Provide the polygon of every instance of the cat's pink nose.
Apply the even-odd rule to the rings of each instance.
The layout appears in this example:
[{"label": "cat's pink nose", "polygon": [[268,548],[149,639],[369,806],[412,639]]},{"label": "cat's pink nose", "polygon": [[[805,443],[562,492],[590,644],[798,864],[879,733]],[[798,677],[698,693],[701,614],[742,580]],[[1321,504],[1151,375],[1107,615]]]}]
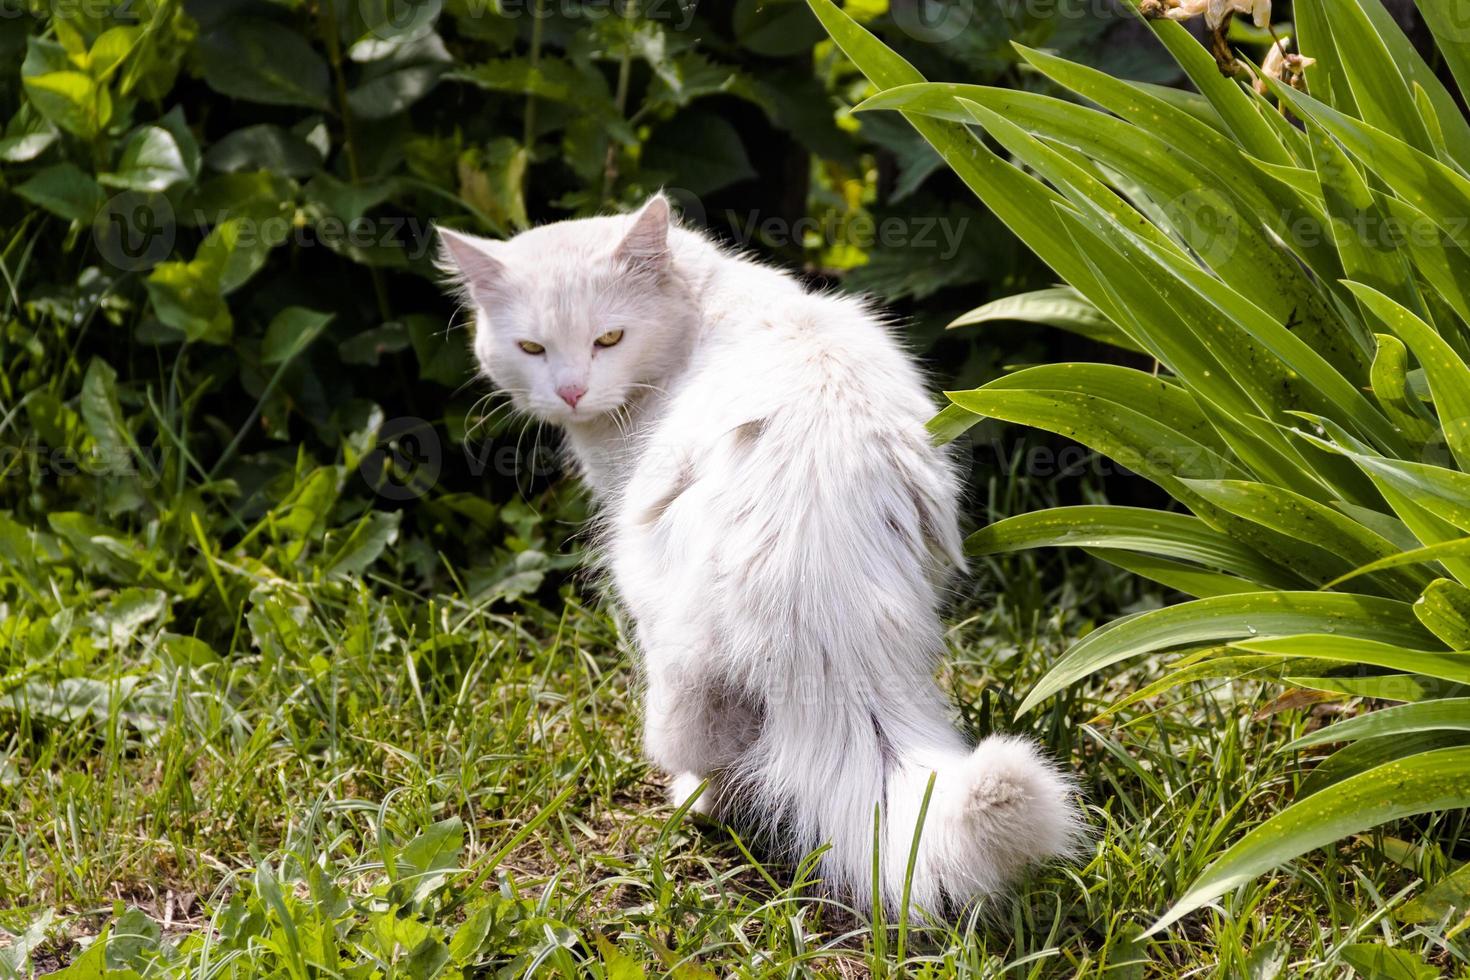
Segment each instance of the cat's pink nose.
[{"label": "cat's pink nose", "polygon": [[585,395],[586,390],[585,386],[572,384],[570,385],[563,385],[557,388],[557,393],[570,407],[575,408],[579,401]]}]

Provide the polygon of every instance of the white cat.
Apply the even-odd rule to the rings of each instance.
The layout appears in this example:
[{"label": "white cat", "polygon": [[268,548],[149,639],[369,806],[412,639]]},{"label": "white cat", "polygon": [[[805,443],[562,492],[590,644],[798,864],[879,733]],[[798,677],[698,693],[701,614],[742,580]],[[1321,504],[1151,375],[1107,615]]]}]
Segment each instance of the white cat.
[{"label": "white cat", "polygon": [[933,674],[943,644],[940,587],[961,563],[956,476],[923,427],[933,410],[918,371],[879,318],[857,298],[810,293],[787,274],[729,253],[699,234],[671,225],[668,202],[656,195],[635,215],[560,221],[499,243],[440,229],[444,265],[476,315],[474,350],[480,365],[521,411],[561,427],[602,511],[604,559],[631,621],[647,684],[645,742],[649,758],[673,775],[676,803],[709,779],[699,809],[763,831],[799,855],[827,843],[822,878],[833,891],[866,907],[872,892],[875,805],[881,805],[881,899],[890,911],[898,908],[915,828],[931,773],[937,774],[912,879],[911,905],[935,912],[998,890],[1025,865],[1072,851],[1082,828],[1069,781],[1026,740],[998,735],[972,749],[956,731]]}]

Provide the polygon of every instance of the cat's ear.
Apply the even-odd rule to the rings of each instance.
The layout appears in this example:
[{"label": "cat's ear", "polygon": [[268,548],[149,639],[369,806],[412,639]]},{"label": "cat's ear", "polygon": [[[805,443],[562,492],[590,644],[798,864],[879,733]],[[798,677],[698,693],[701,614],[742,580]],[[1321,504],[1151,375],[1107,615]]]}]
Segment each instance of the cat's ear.
[{"label": "cat's ear", "polygon": [[671,219],[668,199],[662,194],[656,194],[647,201],[636,215],[629,229],[615,251],[615,259],[620,263],[641,271],[660,272],[666,270],[669,260],[668,234]]},{"label": "cat's ear", "polygon": [[482,305],[487,305],[504,283],[506,270],[504,264],[491,253],[497,243],[491,240],[468,235],[441,227],[435,227],[440,244],[438,262],[440,269],[471,297]]}]

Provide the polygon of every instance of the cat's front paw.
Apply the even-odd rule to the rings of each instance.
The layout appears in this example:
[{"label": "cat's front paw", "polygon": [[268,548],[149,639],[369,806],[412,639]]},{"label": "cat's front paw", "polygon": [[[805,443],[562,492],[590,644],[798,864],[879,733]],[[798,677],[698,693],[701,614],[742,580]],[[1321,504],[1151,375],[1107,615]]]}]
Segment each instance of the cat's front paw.
[{"label": "cat's front paw", "polygon": [[682,807],[692,799],[687,812],[711,818],[714,817],[715,788],[712,779],[707,786],[705,780],[691,772],[684,772],[674,775],[671,779],[669,789],[670,802],[676,809]]}]

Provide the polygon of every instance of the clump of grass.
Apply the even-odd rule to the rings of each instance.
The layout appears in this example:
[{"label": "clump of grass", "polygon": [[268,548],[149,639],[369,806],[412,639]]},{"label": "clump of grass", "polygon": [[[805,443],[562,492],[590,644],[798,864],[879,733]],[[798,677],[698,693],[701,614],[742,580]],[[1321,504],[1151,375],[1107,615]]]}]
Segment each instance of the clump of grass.
[{"label": "clump of grass", "polygon": [[[901,943],[822,894],[807,864],[773,865],[734,832],[672,812],[637,750],[636,688],[612,618],[568,587],[555,602],[476,603],[461,592],[422,597],[389,586],[325,577],[309,558],[275,581],[248,569],[276,544],[218,560],[223,592],[241,575],[249,581],[220,652],[183,632],[189,601],[117,587],[76,564],[56,610],[8,582],[0,763],[0,926],[8,931],[0,971],[11,976],[66,966],[70,976],[345,975],[643,976],[1122,976],[1291,972],[1340,975],[1356,941],[1385,937],[1448,970],[1462,968],[1467,951],[1431,924],[1400,921],[1417,882],[1444,870],[1433,827],[1414,839],[1355,842],[1352,872],[1333,854],[1240,889],[1185,934],[1141,941],[1142,928],[1242,820],[1290,790],[1299,774],[1281,746],[1315,722],[1301,709],[1257,717],[1260,698],[1238,687],[1163,706],[1122,726],[1075,722],[1114,695],[1094,686],[1026,721],[1030,730],[1081,768],[1096,837],[1088,860],[1041,871],[1014,895],[958,921],[911,928]],[[1126,586],[1084,564],[1042,571],[1022,560],[979,573],[982,584],[1003,576],[1030,602],[979,592],[963,598],[946,677],[976,734],[1011,726],[1015,702],[1073,636],[1089,627],[1087,599]],[[1141,683],[1148,666],[1110,684]]]}]

